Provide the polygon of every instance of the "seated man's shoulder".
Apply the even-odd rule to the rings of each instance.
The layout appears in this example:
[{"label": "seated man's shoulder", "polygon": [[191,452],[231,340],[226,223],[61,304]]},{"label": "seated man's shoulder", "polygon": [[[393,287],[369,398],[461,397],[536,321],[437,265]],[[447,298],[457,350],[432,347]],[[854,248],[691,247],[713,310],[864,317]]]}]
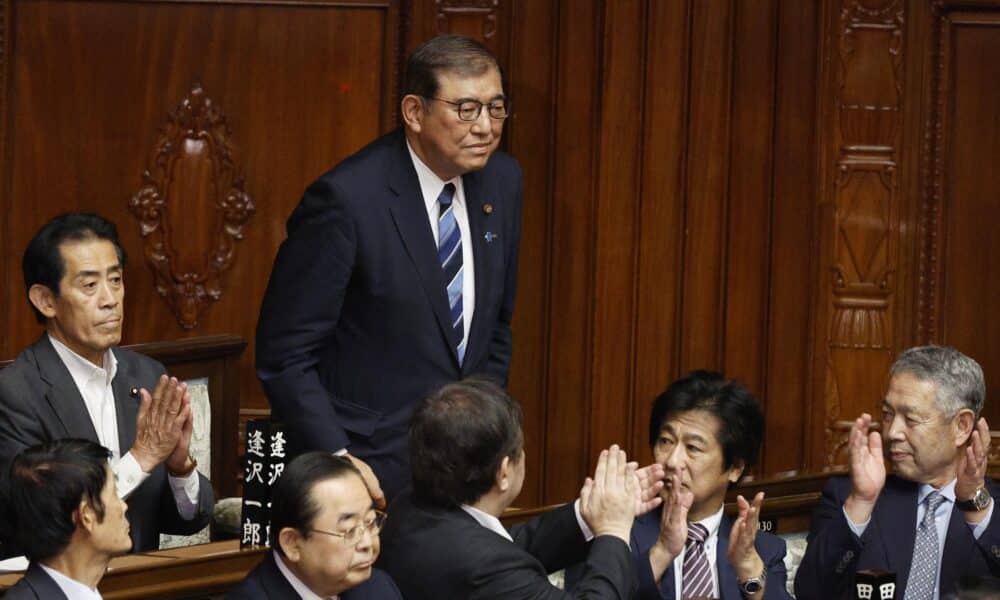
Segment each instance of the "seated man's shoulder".
[{"label": "seated man's shoulder", "polygon": [[779,536],[768,532],[759,531],[756,536],[755,541],[755,545],[758,549],[758,553],[762,555],[766,561],[766,556],[783,555],[786,553],[787,544],[785,540]]},{"label": "seated man's shoulder", "polygon": [[357,586],[356,590],[350,590],[346,597],[349,600],[353,598],[361,598],[360,593],[371,594],[377,594],[373,598],[389,600],[402,597],[394,581],[388,573],[378,568],[373,568],[371,576],[367,581]]},{"label": "seated man's shoulder", "polygon": [[127,367],[135,377],[157,377],[161,374],[166,373],[164,365],[158,361],[146,355],[121,347],[115,347],[113,351],[119,363],[119,369],[123,366]]}]

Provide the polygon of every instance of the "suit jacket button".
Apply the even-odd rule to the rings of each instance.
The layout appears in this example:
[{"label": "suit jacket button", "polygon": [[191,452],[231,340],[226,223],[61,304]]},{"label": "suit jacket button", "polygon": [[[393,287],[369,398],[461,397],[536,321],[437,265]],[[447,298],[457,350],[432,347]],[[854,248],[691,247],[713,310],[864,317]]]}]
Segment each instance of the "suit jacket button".
[{"label": "suit jacket button", "polygon": [[485,203],[482,207],[484,214],[488,215],[492,214],[493,210],[494,210],[493,205],[489,203]]},{"label": "suit jacket button", "polygon": [[1000,546],[994,545],[990,548],[992,553],[996,558],[1000,559]]}]

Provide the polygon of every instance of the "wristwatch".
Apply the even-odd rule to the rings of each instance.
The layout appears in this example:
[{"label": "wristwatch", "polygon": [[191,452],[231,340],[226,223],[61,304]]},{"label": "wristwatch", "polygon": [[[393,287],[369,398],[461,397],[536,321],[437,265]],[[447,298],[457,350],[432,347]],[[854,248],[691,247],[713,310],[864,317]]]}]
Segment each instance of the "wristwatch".
[{"label": "wristwatch", "polygon": [[758,576],[750,578],[743,582],[739,583],[740,592],[745,595],[753,595],[763,590],[767,572],[766,573],[766,565],[764,569]]},{"label": "wristwatch", "polygon": [[971,499],[967,500],[957,500],[955,504],[959,509],[965,512],[977,512],[986,509],[989,505],[991,500],[991,496],[988,492],[985,487],[979,487]]}]

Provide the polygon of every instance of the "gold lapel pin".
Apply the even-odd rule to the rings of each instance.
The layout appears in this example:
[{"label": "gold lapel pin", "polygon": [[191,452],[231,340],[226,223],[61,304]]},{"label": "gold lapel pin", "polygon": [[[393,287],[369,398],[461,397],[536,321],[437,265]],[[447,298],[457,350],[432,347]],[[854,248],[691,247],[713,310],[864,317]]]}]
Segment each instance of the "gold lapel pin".
[{"label": "gold lapel pin", "polygon": [[484,204],[483,203],[482,209],[485,214],[488,215],[492,214],[493,210],[493,208],[492,204],[488,203]]}]

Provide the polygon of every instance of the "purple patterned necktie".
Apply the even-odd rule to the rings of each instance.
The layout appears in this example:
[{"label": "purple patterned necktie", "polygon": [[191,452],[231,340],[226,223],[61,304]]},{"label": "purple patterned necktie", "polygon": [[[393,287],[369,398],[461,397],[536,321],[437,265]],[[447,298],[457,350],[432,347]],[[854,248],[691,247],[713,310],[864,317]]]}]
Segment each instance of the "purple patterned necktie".
[{"label": "purple patterned necktie", "polygon": [[685,545],[685,554],[683,562],[682,579],[682,588],[681,599],[685,600],[690,598],[711,597],[713,593],[713,579],[704,545],[708,532],[707,528],[698,523],[689,522],[687,541]]}]

